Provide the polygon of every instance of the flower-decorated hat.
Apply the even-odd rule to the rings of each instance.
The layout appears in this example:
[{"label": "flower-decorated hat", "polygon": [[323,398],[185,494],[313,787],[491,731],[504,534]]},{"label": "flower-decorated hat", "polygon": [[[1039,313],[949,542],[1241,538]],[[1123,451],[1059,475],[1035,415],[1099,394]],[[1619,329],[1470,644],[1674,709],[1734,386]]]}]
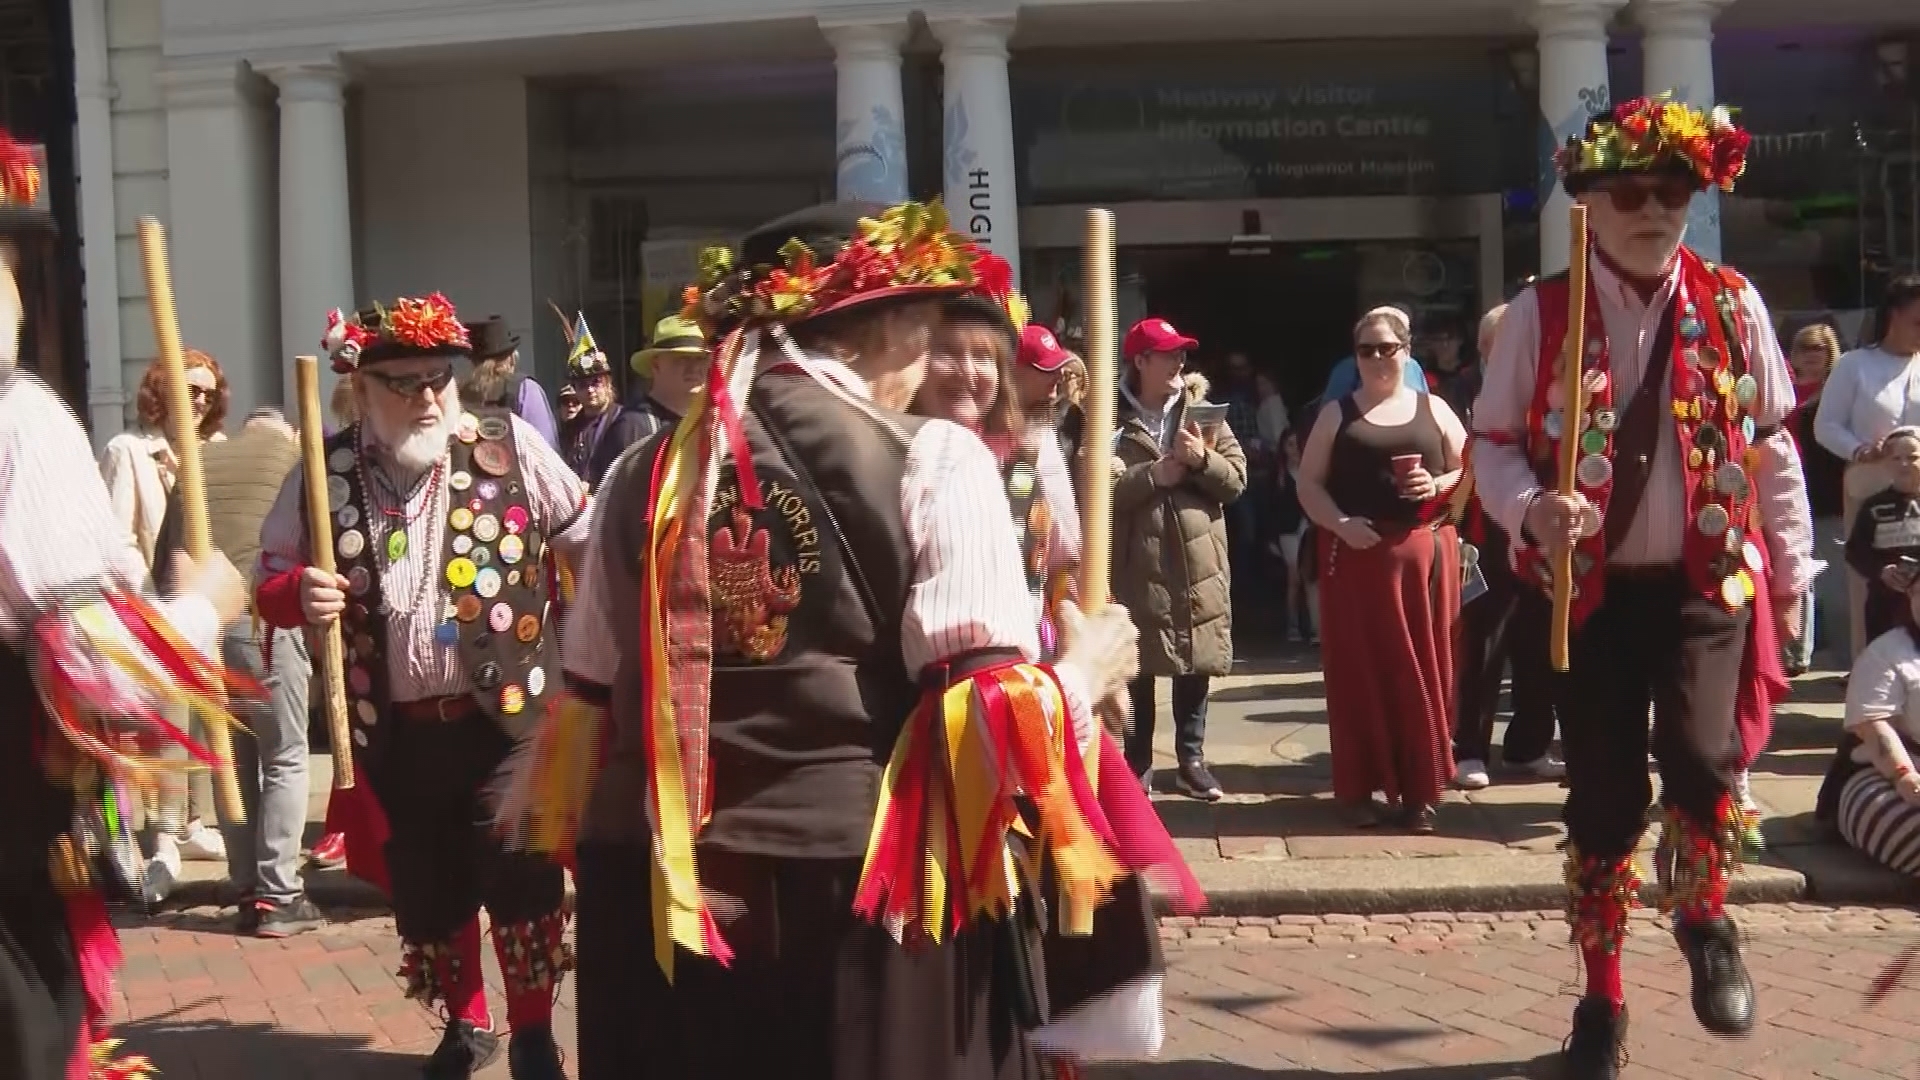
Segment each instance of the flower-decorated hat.
[{"label": "flower-decorated hat", "polygon": [[347,316],[338,308],[329,313],[328,326],[323,342],[337,373],[345,374],[371,364],[400,359],[433,356],[471,356],[471,342],[468,330],[461,322],[452,302],[438,292],[423,298],[400,297],[389,304],[375,304]]},{"label": "flower-decorated hat", "polygon": [[683,316],[720,330],[751,323],[799,324],[861,305],[896,299],[932,299],[978,289],[997,296],[1011,291],[1011,272],[1007,264],[951,230],[945,209],[939,204],[905,203],[887,208],[857,202],[836,202],[810,208],[763,225],[744,240],[738,264],[726,248],[710,248],[701,254],[699,280],[687,289]]},{"label": "flower-decorated hat", "polygon": [[611,374],[611,367],[608,358],[598,347],[582,314],[577,312],[570,335],[570,349],[567,361],[567,380],[583,380]]},{"label": "flower-decorated hat", "polygon": [[1731,192],[1745,168],[1750,135],[1734,123],[1732,109],[1720,105],[1704,112],[1664,95],[1636,98],[1590,120],[1582,136],[1572,137],[1555,154],[1555,165],[1569,194],[1579,194],[1602,176],[1635,173],[1679,174],[1691,177],[1699,187]]},{"label": "flower-decorated hat", "polygon": [[10,133],[0,128],[0,236],[29,232],[50,231],[55,227],[50,206],[44,187],[44,177],[40,159],[42,155],[38,147],[17,141]]}]

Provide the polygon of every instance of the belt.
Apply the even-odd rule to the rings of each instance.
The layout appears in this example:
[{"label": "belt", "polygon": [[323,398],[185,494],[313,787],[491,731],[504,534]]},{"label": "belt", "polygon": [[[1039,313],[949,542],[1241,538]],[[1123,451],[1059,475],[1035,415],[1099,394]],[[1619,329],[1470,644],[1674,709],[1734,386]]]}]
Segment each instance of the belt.
[{"label": "belt", "polygon": [[456,722],[477,714],[481,709],[473,696],[464,694],[393,703],[390,707],[392,712],[401,719],[421,721]]},{"label": "belt", "polygon": [[1631,582],[1663,582],[1685,577],[1684,564],[1678,562],[1666,564],[1617,564],[1609,563],[1606,567],[1606,574],[1609,579]]}]

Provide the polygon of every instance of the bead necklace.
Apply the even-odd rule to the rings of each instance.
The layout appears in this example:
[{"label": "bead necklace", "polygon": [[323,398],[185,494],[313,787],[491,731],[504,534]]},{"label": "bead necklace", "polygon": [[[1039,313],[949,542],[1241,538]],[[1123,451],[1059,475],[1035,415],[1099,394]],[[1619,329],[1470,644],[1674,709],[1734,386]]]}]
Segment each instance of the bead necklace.
[{"label": "bead necklace", "polygon": [[[368,457],[364,448],[360,458],[363,490],[368,493],[369,502],[388,520],[385,548],[386,562],[381,574],[381,592],[390,610],[403,614],[410,614],[418,610],[426,598],[433,580],[426,557],[430,552],[422,552],[419,579],[408,602],[403,606],[395,602],[387,583],[393,568],[405,559],[409,551],[408,532],[411,525],[439,504],[446,461],[444,457],[403,496],[399,507],[393,508],[383,505],[373,483],[374,471],[367,466]],[[382,471],[379,476],[383,486],[395,495],[400,493]],[[421,500],[418,509],[411,509],[410,505],[417,496]]]}]

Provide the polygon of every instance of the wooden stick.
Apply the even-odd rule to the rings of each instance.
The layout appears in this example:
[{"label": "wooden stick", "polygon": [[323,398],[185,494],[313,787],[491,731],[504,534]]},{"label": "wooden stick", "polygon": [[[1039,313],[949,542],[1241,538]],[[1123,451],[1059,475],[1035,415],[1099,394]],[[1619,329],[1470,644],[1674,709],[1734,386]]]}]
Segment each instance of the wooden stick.
[{"label": "wooden stick", "polygon": [[[337,572],[331,532],[331,511],[328,498],[323,428],[324,416],[320,403],[318,361],[315,356],[305,355],[295,358],[301,429],[302,458],[310,547],[314,567],[330,575]],[[355,786],[355,771],[344,681],[344,653],[341,624],[336,618],[321,627],[321,667],[330,742],[333,759],[333,785],[336,790],[348,790]]]},{"label": "wooden stick", "polygon": [[[185,547],[190,558],[197,562],[205,560],[213,550],[200,452],[200,435],[192,408],[170,276],[164,232],[157,218],[146,216],[138,220],[138,237],[158,353],[166,376],[171,437],[178,460],[177,484],[181,500]],[[208,748],[216,760],[215,777],[222,821],[231,824],[244,824],[246,817],[233,764],[231,733],[224,721],[210,718],[205,721]]]},{"label": "wooden stick", "polygon": [[[1577,493],[1577,467],[1580,454],[1580,435],[1585,425],[1585,383],[1583,366],[1589,238],[1586,206],[1576,203],[1569,209],[1570,255],[1568,284],[1569,312],[1560,365],[1563,392],[1557,492],[1565,497]],[[1573,586],[1572,549],[1570,545],[1553,556],[1553,596],[1550,653],[1554,671],[1567,672],[1569,665],[1569,628]]]},{"label": "wooden stick", "polygon": [[1083,548],[1079,568],[1079,593],[1083,610],[1091,612],[1105,606],[1111,594],[1112,489],[1111,462],[1117,390],[1117,323],[1115,281],[1115,224],[1112,210],[1088,209],[1086,215],[1083,281],[1087,383],[1080,491]]}]

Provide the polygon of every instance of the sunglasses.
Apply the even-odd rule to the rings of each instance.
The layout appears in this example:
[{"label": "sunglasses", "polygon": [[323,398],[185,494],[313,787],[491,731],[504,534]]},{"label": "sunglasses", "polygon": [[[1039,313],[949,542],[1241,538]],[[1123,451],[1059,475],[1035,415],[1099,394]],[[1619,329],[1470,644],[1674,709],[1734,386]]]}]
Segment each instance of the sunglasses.
[{"label": "sunglasses", "polygon": [[413,397],[423,389],[438,395],[453,379],[453,371],[450,365],[424,374],[395,376],[376,371],[363,369],[363,373],[393,393],[403,398]]},{"label": "sunglasses", "polygon": [[1614,208],[1623,215],[1639,212],[1650,198],[1655,198],[1667,211],[1687,208],[1697,188],[1691,181],[1676,177],[1649,184],[1627,181],[1599,185],[1598,189],[1608,195]]},{"label": "sunglasses", "polygon": [[187,388],[190,402],[197,403],[211,401],[215,393],[215,389],[189,383]]},{"label": "sunglasses", "polygon": [[1399,342],[1385,342],[1383,343],[1361,343],[1356,345],[1355,350],[1356,357],[1360,359],[1387,358],[1395,356],[1406,346]]}]

